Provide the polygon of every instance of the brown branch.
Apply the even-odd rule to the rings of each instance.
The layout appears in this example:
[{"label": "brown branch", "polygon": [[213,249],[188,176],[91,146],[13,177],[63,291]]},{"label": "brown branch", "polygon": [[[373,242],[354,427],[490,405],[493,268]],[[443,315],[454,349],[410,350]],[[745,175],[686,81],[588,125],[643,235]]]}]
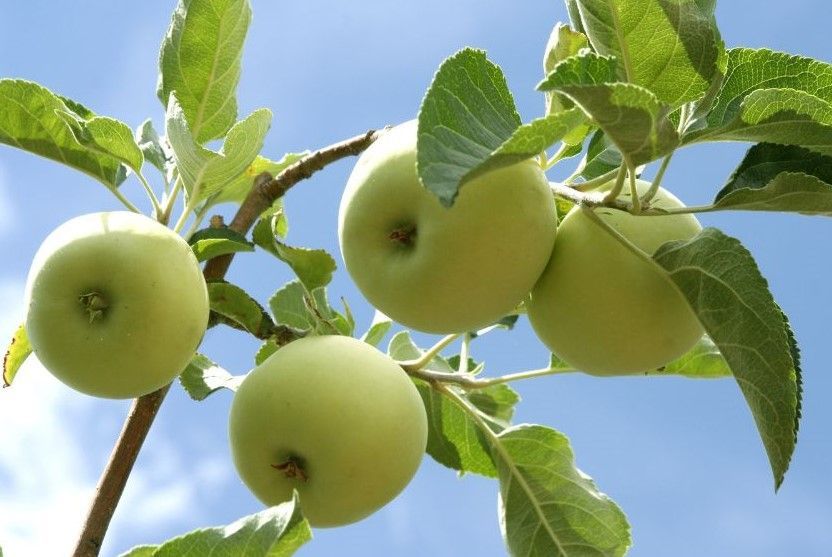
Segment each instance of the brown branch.
[{"label": "brown branch", "polygon": [[[383,133],[388,129],[379,130],[370,130],[365,133],[343,141],[312,153],[286,168],[278,176],[273,178],[267,173],[260,174],[255,180],[255,184],[231,222],[230,228],[244,236],[263,212],[269,208],[292,187],[299,182],[310,177],[316,172],[331,163],[346,157],[360,154]],[[206,272],[222,277],[229,267],[234,255],[233,253],[211,259],[206,266]]]},{"label": "brown branch", "polygon": [[[107,530],[143,443],[171,384],[134,400],[120,435],[112,452],[108,463],[100,478],[95,495],[72,557],[96,557],[99,553]],[[230,226],[232,230],[245,235],[259,216],[292,187],[329,164],[346,157],[360,154],[385,130],[371,131],[319,150],[303,158],[285,169],[275,179],[266,174],[258,176],[251,191],[239,208]],[[206,280],[217,280],[223,278],[231,262],[231,256],[221,256],[208,261],[203,272]]]}]

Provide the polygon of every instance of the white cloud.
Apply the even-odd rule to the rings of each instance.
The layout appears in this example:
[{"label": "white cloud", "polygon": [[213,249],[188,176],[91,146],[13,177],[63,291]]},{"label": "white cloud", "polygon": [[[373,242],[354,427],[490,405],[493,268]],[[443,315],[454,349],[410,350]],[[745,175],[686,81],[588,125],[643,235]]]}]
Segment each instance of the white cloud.
[{"label": "white cloud", "polygon": [[[109,452],[120,421],[126,413],[127,402],[101,401],[75,393],[56,380],[32,356],[20,371],[11,388],[0,390],[0,543],[5,555],[11,557],[35,555],[63,555],[69,553],[78,535],[99,474]],[[183,530],[195,520],[208,520],[208,515],[200,516],[200,509],[208,508],[209,496],[235,477],[230,463],[221,457],[207,456],[209,450],[190,451],[187,444],[177,443],[162,431],[154,431],[143,450],[108,534],[105,549],[117,545],[121,533],[146,533],[149,542],[158,526],[182,523]],[[23,318],[22,295],[24,288],[22,284],[0,278],[0,343],[3,347]]]},{"label": "white cloud", "polygon": [[[13,387],[0,392],[0,517],[0,544],[8,556],[67,554],[81,526],[82,516],[77,510],[85,508],[94,487],[87,477],[85,447],[72,427],[75,418],[88,410],[89,402],[71,392],[51,377],[32,357],[20,371]],[[5,343],[21,320],[23,284],[0,281],[0,342]]]}]

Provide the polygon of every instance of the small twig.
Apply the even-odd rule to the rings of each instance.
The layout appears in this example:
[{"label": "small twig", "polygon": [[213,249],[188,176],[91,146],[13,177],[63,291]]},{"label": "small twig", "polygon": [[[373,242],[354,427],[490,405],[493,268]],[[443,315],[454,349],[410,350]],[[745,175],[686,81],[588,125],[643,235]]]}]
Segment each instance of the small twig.
[{"label": "small twig", "polygon": [[[108,463],[100,478],[97,489],[82,530],[73,553],[73,557],[96,557],[99,553],[109,525],[146,436],[170,387],[170,385],[135,400],[111,455]],[[360,154],[383,132],[379,131],[370,131],[362,135],[314,152],[286,169],[276,178],[261,183],[260,187],[254,187],[237,212],[229,227],[242,235],[247,232],[259,215],[294,185],[329,164],[347,156]],[[224,277],[231,260],[223,256],[224,261],[218,262],[219,257],[209,260],[202,272],[206,280],[218,280]],[[172,205],[181,183],[179,178],[160,215],[160,220],[169,218]],[[292,330],[276,330],[276,342],[286,341]]]},{"label": "small twig", "polygon": [[442,350],[462,335],[458,333],[448,335],[439,340],[438,342],[419,357],[412,360],[398,362],[404,370],[409,373],[413,371],[419,371],[425,368]]},{"label": "small twig", "polygon": [[556,368],[546,368],[513,373],[491,378],[479,378],[469,373],[454,373],[440,372],[423,369],[419,370],[404,368],[409,375],[432,383],[454,384],[466,390],[473,390],[486,388],[495,385],[533,378],[557,374],[570,373],[576,370]]}]

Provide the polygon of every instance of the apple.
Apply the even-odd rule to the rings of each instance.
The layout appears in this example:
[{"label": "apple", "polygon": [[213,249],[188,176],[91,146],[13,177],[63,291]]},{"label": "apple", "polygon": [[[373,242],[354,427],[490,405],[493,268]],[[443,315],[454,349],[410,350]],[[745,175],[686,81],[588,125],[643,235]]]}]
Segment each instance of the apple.
[{"label": "apple", "polygon": [[36,253],[26,282],[25,305],[26,309],[25,328],[35,353],[46,369],[67,385],[86,394],[108,398],[132,398],[149,393],[167,384],[185,368],[205,333],[210,311],[207,290],[199,265],[188,244],[174,232],[148,217],[129,212],[103,212],[80,216],[63,223],[47,237]]},{"label": "apple", "polygon": [[514,310],[525,298],[545,266],[552,249],[557,223],[553,198],[544,172],[535,160],[527,160],[489,172],[464,184],[452,208],[443,207],[436,197],[422,185],[416,170],[417,124],[415,120],[397,126],[383,135],[361,155],[347,183],[339,210],[339,241],[346,269],[367,300],[381,312],[410,328],[429,333],[459,333],[487,326]]},{"label": "apple", "polygon": [[270,506],[289,500],[297,489],[304,515],[313,527],[328,527],[349,524],[370,515],[397,496],[410,481],[419,467],[427,442],[427,420],[422,400],[411,380],[393,360],[368,344],[350,337],[336,336],[316,336],[296,340],[280,349],[247,375],[234,396],[229,419],[229,436],[234,464],[242,480],[259,500]]},{"label": "apple", "polygon": [[[561,222],[550,261],[531,293],[527,306],[529,318],[538,337],[553,352],[578,370],[595,375],[622,375],[657,369],[687,352],[703,335],[703,328],[686,300],[663,270],[648,259],[667,241],[690,239],[702,229],[694,215],[635,216],[623,211],[604,208],[594,210],[597,216],[631,242],[641,253],[632,251],[580,209],[575,207]],[[667,190],[660,189],[650,204],[656,208],[675,208],[683,206],[682,202]],[[642,195],[651,184],[639,180],[637,189]]]}]

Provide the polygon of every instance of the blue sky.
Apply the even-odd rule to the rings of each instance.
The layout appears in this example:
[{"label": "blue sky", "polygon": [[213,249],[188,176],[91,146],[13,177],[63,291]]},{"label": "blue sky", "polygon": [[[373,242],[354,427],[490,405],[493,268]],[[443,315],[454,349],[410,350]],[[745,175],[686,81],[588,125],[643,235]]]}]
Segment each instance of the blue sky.
[{"label": "blue sky", "polygon": [[[523,398],[516,421],[544,423],[570,436],[579,466],[625,509],[633,526],[633,557],[780,556],[825,557],[832,546],[832,454],[828,324],[832,271],[826,248],[832,222],[819,218],[757,214],[725,214],[701,219],[737,237],[753,252],[777,299],[791,319],[803,352],[805,402],[799,445],[784,486],[775,496],[768,465],[752,419],[733,381],[701,382],[678,379],[554,377],[516,385]],[[540,115],[544,100],[532,87],[540,79],[542,50],[554,22],[567,18],[560,0],[505,2],[465,0],[272,2],[253,0],[254,18],[244,56],[239,95],[242,116],[264,105],[276,113],[264,154],[276,158],[284,152],[322,146],[371,128],[412,119],[435,69],[443,59],[465,45],[482,48],[503,67],[525,120]],[[70,392],[33,362],[23,369],[15,386],[0,393],[0,544],[8,557],[67,554],[92,490],[129,403],[97,400]],[[135,126],[150,115],[161,129],[162,108],[155,96],[157,50],[175,3],[84,0],[63,11],[55,1],[1,2],[0,13],[0,76],[25,77]],[[136,544],[160,541],[197,527],[226,523],[262,508],[237,480],[229,461],[226,440],[227,392],[195,404],[176,386],[158,417],[102,552],[113,556]],[[398,499],[371,518],[350,527],[319,531],[300,556],[504,556],[496,518],[496,483],[477,477],[460,478],[427,458],[414,481]],[[43,237],[61,222],[86,212],[119,208],[103,188],[79,173],[9,148],[0,147],[0,332],[5,339],[22,319],[22,289],[30,260]],[[717,15],[728,45],[765,46],[828,60],[832,57],[828,34],[829,6],[825,0],[774,2],[722,0]],[[331,166],[291,192],[287,199],[292,244],[326,248],[337,257],[336,208],[351,162]],[[675,158],[664,183],[690,205],[709,201],[744,153],[744,145],[721,144],[682,151]],[[547,356],[524,322],[514,332],[495,334],[488,346],[475,346],[490,374],[541,367]],[[291,276],[266,256],[239,257],[229,277],[264,301]],[[211,330],[202,350],[238,374],[250,368],[256,343],[233,331]],[[361,323],[368,324],[373,314],[344,272],[338,272],[330,297],[346,296]],[[141,200],[139,189],[132,180],[124,190]]]}]

